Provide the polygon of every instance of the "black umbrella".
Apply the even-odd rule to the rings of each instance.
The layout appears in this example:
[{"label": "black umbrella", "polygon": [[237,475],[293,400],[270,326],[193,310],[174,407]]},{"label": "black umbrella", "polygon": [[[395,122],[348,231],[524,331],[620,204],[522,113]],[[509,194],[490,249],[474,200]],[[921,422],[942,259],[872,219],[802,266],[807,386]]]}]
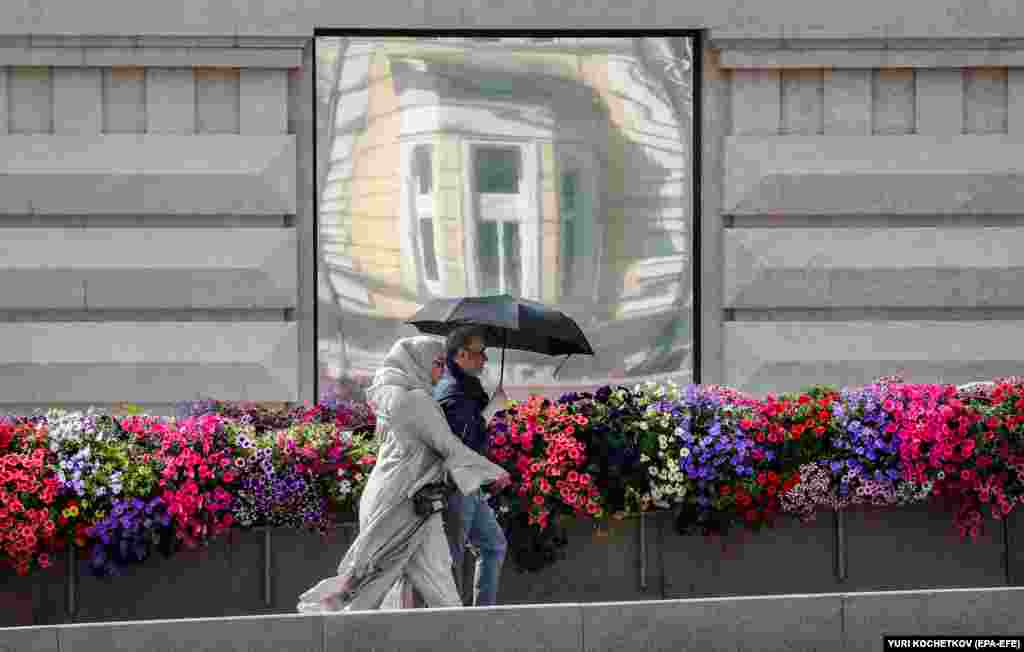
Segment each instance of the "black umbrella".
[{"label": "black umbrella", "polygon": [[595,354],[582,331],[574,320],[560,311],[540,303],[504,294],[491,296],[434,299],[407,321],[423,333],[445,336],[459,326],[474,325],[486,327],[485,344],[490,347],[502,347],[501,376],[503,381],[504,353],[506,348],[552,355]]}]

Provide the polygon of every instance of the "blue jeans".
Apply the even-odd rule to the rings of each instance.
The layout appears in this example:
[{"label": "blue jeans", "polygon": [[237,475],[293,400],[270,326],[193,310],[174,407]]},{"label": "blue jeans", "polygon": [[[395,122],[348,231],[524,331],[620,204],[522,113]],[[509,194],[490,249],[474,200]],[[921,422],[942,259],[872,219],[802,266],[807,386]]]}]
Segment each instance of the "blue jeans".
[{"label": "blue jeans", "polygon": [[507,541],[491,507],[487,503],[483,495],[479,492],[467,497],[457,492],[449,498],[449,509],[461,514],[462,530],[462,542],[453,542],[451,553],[456,564],[460,566],[465,553],[465,544],[467,540],[479,550],[474,577],[473,606],[488,606],[495,605],[501,571],[507,548]]}]

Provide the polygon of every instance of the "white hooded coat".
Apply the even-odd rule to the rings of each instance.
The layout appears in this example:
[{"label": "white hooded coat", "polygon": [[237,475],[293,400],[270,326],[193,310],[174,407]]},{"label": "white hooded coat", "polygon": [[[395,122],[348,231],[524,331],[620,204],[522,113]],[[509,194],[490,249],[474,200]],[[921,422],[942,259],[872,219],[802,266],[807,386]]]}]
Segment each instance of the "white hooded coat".
[{"label": "white hooded coat", "polygon": [[422,486],[442,479],[446,471],[461,492],[468,496],[503,475],[505,470],[468,448],[451,431],[441,409],[430,395],[432,359],[444,353],[443,343],[432,336],[419,336],[399,340],[387,355],[367,394],[376,413],[380,449],[359,505],[359,534],[339,565],[337,575],[324,580],[300,596],[298,611],[304,613],[377,609],[397,581],[405,580],[417,589],[428,607],[462,606],[451,571],[451,558],[440,512],[425,518],[415,515],[411,496]]}]

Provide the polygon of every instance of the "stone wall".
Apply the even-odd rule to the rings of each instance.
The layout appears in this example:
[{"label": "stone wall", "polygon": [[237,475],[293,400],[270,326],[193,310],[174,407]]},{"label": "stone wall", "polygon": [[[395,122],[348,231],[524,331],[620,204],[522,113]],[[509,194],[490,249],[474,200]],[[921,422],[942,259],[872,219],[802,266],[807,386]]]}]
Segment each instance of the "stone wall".
[{"label": "stone wall", "polygon": [[1004,44],[1005,49],[955,49],[934,43],[892,41],[782,49],[742,42],[722,54],[731,119],[724,138],[722,301],[723,377],[725,383],[761,392],[793,388],[816,381],[852,386],[903,368],[911,381],[956,383],[1014,373],[1023,360],[1011,342],[1024,324],[1024,298],[1016,289],[1024,274],[1016,240],[1024,236],[1015,188],[1020,167],[1023,77],[1016,43]]},{"label": "stone wall", "polygon": [[312,43],[305,39],[239,39],[231,36],[205,39],[96,37],[80,39],[9,37],[0,49],[0,384],[0,411],[23,412],[48,404],[108,406],[117,400],[140,404],[152,412],[168,414],[174,402],[208,394],[231,400],[295,400],[312,397],[312,153],[311,64]]}]

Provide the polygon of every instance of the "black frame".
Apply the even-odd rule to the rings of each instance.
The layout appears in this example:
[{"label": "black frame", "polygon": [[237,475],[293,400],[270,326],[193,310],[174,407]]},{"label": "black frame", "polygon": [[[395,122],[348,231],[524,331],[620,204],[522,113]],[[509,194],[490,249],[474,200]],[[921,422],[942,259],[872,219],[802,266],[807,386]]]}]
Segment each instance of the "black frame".
[{"label": "black frame", "polygon": [[[317,66],[316,39],[320,37],[412,37],[423,36],[446,37],[609,37],[627,38],[658,37],[690,38],[693,44],[692,95],[692,148],[691,161],[693,166],[691,243],[692,259],[692,333],[693,349],[692,384],[701,384],[701,288],[702,266],[701,238],[702,206],[702,132],[704,91],[703,64],[704,29],[630,29],[612,30],[572,29],[437,29],[315,28],[313,36],[313,63],[310,82],[313,90],[313,154],[314,168],[318,162],[317,139]],[[314,379],[313,388],[316,403],[320,401],[319,386],[320,367],[319,362],[318,305],[319,301],[319,191],[317,170],[313,172],[313,218],[315,261],[313,268],[313,333]]]}]

